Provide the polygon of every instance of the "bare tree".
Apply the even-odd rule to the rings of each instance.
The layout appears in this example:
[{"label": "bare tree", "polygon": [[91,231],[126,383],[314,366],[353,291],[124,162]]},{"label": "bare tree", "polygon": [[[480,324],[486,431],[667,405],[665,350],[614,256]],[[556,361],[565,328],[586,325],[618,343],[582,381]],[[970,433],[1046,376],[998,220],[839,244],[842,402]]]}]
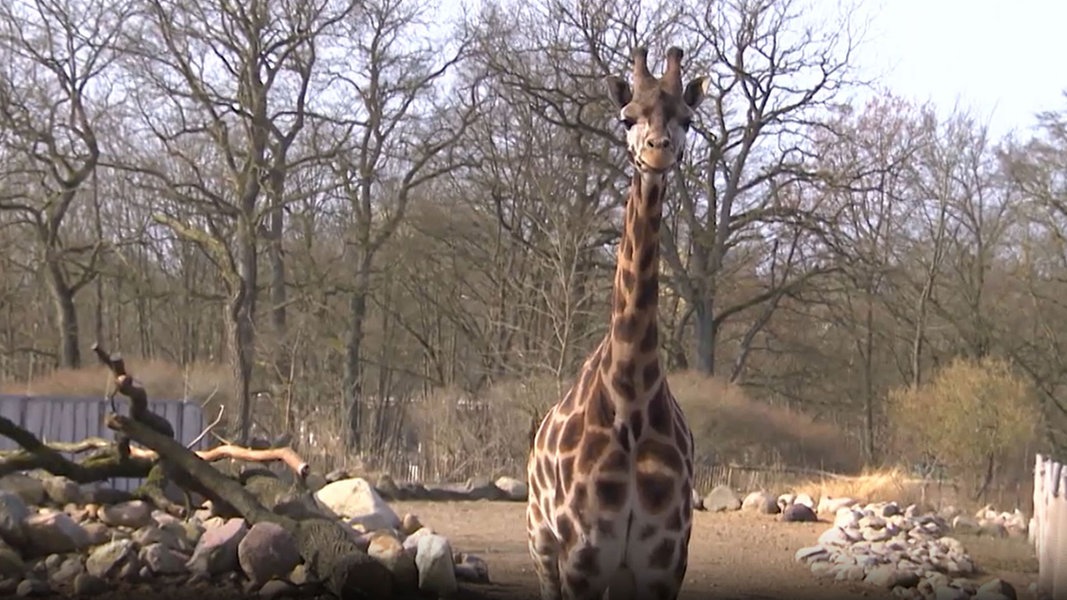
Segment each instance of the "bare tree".
[{"label": "bare tree", "polygon": [[[307,163],[322,160],[318,153],[293,158],[289,153],[313,113],[311,105],[321,38],[355,11],[354,1],[308,0],[284,4],[260,0],[239,6],[223,0],[201,0],[181,4],[144,0],[141,6],[146,34],[127,42],[133,95],[151,141],[132,167],[151,176],[151,188],[191,213],[157,212],[157,220],[208,255],[225,283],[227,336],[237,402],[239,440],[246,441],[251,425],[251,383],[256,332],[255,320],[259,286],[259,240],[265,236],[277,242],[287,174]],[[280,312],[285,302],[275,286],[275,325],[285,325]],[[274,254],[273,274],[277,283],[284,275]]]},{"label": "bare tree", "polygon": [[16,0],[0,6],[0,51],[4,64],[0,71],[0,143],[2,147],[4,188],[0,195],[0,210],[14,213],[14,221],[33,230],[37,254],[33,268],[43,268],[51,294],[59,337],[58,364],[64,367],[80,367],[79,323],[74,296],[97,276],[97,264],[105,242],[90,231],[72,231],[69,224],[99,163],[101,151],[97,135],[101,117],[108,109],[106,72],[115,58],[114,40],[130,11],[128,3],[95,1],[72,4],[50,0]]},{"label": "bare tree", "polygon": [[673,275],[668,281],[693,313],[696,369],[707,374],[716,373],[715,357],[718,337],[726,321],[777,298],[783,291],[819,274],[820,267],[797,268],[776,283],[776,287],[727,300],[723,287],[729,279],[730,254],[768,223],[790,221],[800,224],[813,222],[813,205],[785,205],[774,191],[817,176],[810,166],[810,140],[827,119],[818,112],[831,106],[841,89],[850,83],[849,64],[856,30],[846,14],[840,23],[827,23],[819,29],[803,23],[802,5],[791,0],[730,0],[711,4],[688,15],[687,23],[694,41],[694,65],[704,64],[712,87],[709,92],[711,112],[694,123],[700,139],[691,151],[692,171],[680,175],[680,223],[665,237],[664,257]]},{"label": "bare tree", "polygon": [[375,0],[364,4],[358,19],[350,19],[347,37],[353,41],[350,57],[355,57],[356,64],[339,74],[339,92],[356,99],[350,133],[351,141],[332,163],[341,196],[348,204],[351,219],[349,245],[353,271],[348,307],[350,321],[345,349],[343,390],[348,414],[347,446],[359,452],[363,433],[365,326],[377,254],[404,219],[412,192],[468,162],[455,148],[477,113],[477,102],[472,100],[476,82],[452,88],[451,98],[434,92],[449,89],[442,81],[446,74],[452,74],[466,51],[466,40],[458,39],[444,57],[427,28],[431,14],[409,0]]}]

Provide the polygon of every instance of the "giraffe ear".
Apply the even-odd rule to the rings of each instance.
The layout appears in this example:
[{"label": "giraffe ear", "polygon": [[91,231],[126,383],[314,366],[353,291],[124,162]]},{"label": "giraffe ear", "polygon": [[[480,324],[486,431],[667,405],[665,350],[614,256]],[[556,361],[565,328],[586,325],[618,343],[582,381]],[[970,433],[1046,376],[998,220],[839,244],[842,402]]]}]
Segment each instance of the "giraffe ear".
[{"label": "giraffe ear", "polygon": [[632,99],[632,91],[629,84],[622,78],[614,75],[611,75],[604,78],[604,83],[608,93],[608,96],[617,109],[620,109],[629,103]]},{"label": "giraffe ear", "polygon": [[710,84],[710,79],[706,77],[696,77],[687,84],[683,93],[683,98],[686,104],[692,109],[696,109],[706,97]]}]

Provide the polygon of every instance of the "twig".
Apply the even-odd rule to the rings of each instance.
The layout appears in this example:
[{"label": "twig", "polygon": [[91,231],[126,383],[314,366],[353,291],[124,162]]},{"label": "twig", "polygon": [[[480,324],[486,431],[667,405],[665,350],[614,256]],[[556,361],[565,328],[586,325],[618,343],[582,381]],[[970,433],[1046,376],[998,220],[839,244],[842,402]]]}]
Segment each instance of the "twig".
[{"label": "twig", "polygon": [[218,415],[215,420],[206,427],[193,441],[186,445],[186,449],[191,449],[195,446],[216,426],[220,423],[224,413],[225,405],[220,405],[220,409]]}]

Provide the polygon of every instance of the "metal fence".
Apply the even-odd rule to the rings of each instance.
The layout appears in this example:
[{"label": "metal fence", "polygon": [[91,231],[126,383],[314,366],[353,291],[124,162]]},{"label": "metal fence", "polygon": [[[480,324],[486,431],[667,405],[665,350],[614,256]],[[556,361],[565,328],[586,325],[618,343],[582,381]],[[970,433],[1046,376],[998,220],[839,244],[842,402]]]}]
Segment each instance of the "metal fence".
[{"label": "metal fence", "polygon": [[[106,415],[111,412],[110,402],[102,398],[39,396],[0,395],[0,415],[16,423],[46,443],[76,442],[92,436],[112,441],[115,435],[105,424]],[[176,439],[188,446],[204,428],[202,409],[198,403],[175,400],[155,400],[149,402],[150,410],[168,419],[174,427]],[[131,491],[142,483],[143,479],[125,478],[115,478],[108,482],[117,489]],[[6,437],[0,435],[0,452],[18,449],[17,444]],[[115,400],[120,412],[125,414],[127,402],[123,400]],[[200,449],[207,444],[203,439],[194,449]],[[68,458],[74,459],[74,455],[66,454]]]},{"label": "metal fence", "polygon": [[1034,504],[1033,516],[1030,526],[1030,540],[1034,545],[1039,564],[1038,587],[1038,598],[1067,599],[1067,471],[1062,464],[1038,453],[1035,461],[1033,498]]}]

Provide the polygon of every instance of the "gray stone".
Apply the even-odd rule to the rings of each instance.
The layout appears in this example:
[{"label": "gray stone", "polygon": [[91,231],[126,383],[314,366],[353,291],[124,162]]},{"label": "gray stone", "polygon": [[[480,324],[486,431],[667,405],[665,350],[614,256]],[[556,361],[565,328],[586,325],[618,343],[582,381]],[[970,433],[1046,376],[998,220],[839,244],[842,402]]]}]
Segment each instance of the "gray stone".
[{"label": "gray stone", "polygon": [[271,579],[281,577],[290,572],[301,560],[295,538],[278,524],[268,522],[258,523],[251,527],[238,544],[238,562],[253,587],[259,587]]},{"label": "gray stone", "polygon": [[84,504],[84,497],[81,488],[78,484],[68,478],[60,476],[47,476],[40,480],[47,496],[54,503],[59,505],[76,504]]},{"label": "gray stone", "polygon": [[198,575],[209,577],[223,573],[235,571],[239,567],[238,552],[238,546],[249,530],[244,520],[239,518],[232,518],[221,525],[207,530],[200,538],[192,555],[187,564],[189,571]]},{"label": "gray stone", "polygon": [[447,539],[438,535],[425,535],[419,539],[415,558],[419,579],[418,586],[420,591],[447,597],[454,595],[458,588],[455,572],[454,559],[450,545]]},{"label": "gray stone", "polygon": [[20,597],[24,597],[43,596],[51,594],[52,590],[50,585],[45,580],[35,579],[25,579],[19,583],[16,589],[16,595]]},{"label": "gray stone", "polygon": [[88,573],[80,573],[74,578],[73,587],[76,596],[89,596],[102,594],[107,591],[108,587],[105,581]]},{"label": "gray stone", "polygon": [[89,546],[91,541],[85,530],[66,513],[56,512],[57,513],[31,515],[23,523],[31,552],[37,555],[45,555],[53,553],[66,553],[78,551]]},{"label": "gray stone", "polygon": [[711,490],[703,499],[703,504],[706,511],[713,512],[723,512],[740,510],[742,506],[742,502],[735,491],[728,486],[720,485]]},{"label": "gray stone", "polygon": [[86,561],[86,570],[92,575],[104,579],[120,576],[124,568],[132,562],[136,562],[137,552],[135,544],[132,540],[117,540],[95,548]]}]

